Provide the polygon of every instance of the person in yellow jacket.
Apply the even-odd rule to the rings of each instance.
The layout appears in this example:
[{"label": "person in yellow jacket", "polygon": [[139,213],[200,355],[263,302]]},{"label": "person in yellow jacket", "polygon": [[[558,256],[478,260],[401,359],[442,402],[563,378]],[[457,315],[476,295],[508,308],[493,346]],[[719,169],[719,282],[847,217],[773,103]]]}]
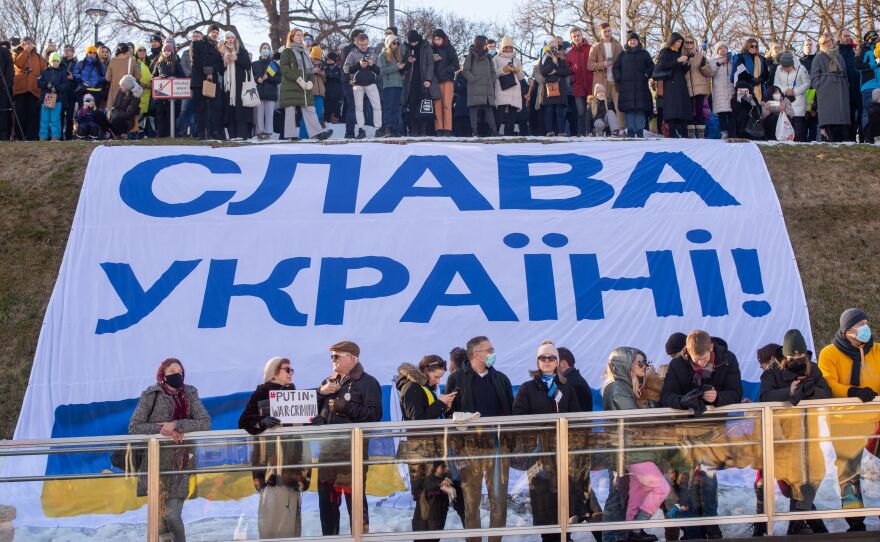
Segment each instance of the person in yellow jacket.
[{"label": "person in yellow jacket", "polygon": [[[832,344],[827,345],[820,353],[818,364],[835,398],[857,398],[866,403],[873,401],[880,391],[880,347],[876,349],[866,313],[862,309],[850,308],[843,312],[840,318],[840,326]],[[868,437],[877,434],[880,416],[877,412],[865,412],[865,407],[837,407],[836,411],[851,410],[857,414],[829,416],[829,426],[837,458],[838,477],[841,490],[842,505],[845,510],[863,508],[860,480],[862,452],[868,443]],[[846,518],[850,531],[865,531],[864,519],[860,517]],[[876,449],[868,451],[876,454]]]},{"label": "person in yellow jacket", "polygon": [[140,111],[139,115],[145,131],[149,137],[155,134],[155,130],[151,123],[151,117],[148,112],[150,103],[152,86],[152,70],[149,64],[147,54],[147,47],[143,45],[137,45],[135,55],[140,72],[140,76],[137,78],[139,82],[144,90],[140,100]]}]

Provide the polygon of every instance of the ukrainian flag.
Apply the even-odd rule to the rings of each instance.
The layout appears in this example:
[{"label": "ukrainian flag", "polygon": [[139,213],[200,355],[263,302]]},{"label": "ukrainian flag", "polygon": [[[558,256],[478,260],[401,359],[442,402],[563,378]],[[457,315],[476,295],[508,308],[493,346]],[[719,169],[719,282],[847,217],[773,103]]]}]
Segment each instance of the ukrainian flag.
[{"label": "ukrainian flag", "polygon": [[279,68],[278,64],[273,61],[270,61],[267,67],[266,71],[266,75],[270,76],[270,77],[275,75],[279,70]]}]

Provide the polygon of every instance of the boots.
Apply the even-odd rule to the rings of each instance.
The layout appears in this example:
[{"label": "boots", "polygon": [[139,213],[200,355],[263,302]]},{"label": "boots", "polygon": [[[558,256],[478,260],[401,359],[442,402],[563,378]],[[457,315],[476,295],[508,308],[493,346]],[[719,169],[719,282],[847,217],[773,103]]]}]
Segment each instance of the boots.
[{"label": "boots", "polygon": [[695,138],[696,136],[696,126],[694,125],[687,125],[687,137],[690,138]]},{"label": "boots", "polygon": [[[627,542],[657,542],[658,538],[657,537],[646,532],[642,529],[637,530],[632,530],[628,533]],[[640,509],[633,519],[633,521],[647,521],[651,519],[651,515]]]},{"label": "boots", "polygon": [[705,126],[703,125],[697,125],[696,128],[696,138],[699,139],[704,139],[705,137]]},{"label": "boots", "polygon": [[767,524],[758,522],[753,524],[753,537],[761,537],[766,536],[767,532]]}]

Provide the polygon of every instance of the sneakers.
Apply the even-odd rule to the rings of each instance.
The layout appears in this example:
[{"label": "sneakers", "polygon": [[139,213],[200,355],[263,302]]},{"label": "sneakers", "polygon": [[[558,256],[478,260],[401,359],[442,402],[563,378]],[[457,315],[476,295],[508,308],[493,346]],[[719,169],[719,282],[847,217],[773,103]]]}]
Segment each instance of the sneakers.
[{"label": "sneakers", "polygon": [[367,136],[365,131],[363,128],[359,128],[356,136],[355,139],[360,140],[366,139]]}]

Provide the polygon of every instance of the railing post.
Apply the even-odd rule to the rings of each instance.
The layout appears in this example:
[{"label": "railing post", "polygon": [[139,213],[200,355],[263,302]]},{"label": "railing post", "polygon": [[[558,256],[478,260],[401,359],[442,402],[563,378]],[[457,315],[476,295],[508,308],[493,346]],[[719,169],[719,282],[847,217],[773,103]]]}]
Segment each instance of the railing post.
[{"label": "railing post", "polygon": [[148,503],[147,512],[148,516],[147,527],[147,542],[159,542],[160,488],[160,448],[158,439],[152,438],[148,441],[147,456],[147,487]]},{"label": "railing post", "polygon": [[352,471],[352,492],[351,529],[352,535],[356,542],[360,542],[364,531],[364,501],[365,497],[364,454],[363,429],[359,428],[353,428],[351,435]]},{"label": "railing post", "polygon": [[568,419],[562,417],[557,420],[556,427],[556,452],[557,474],[558,523],[560,527],[562,540],[567,540],[567,528],[570,508],[569,499],[569,476],[570,468],[569,445],[569,430]]},{"label": "railing post", "polygon": [[618,451],[617,458],[617,472],[618,476],[622,476],[625,470],[624,457],[625,441],[625,437],[624,433],[625,429],[624,419],[620,418],[618,421],[618,430],[617,447]]},{"label": "railing post", "polygon": [[775,513],[775,459],[774,446],[775,440],[773,424],[773,414],[770,406],[764,406],[761,411],[762,419],[762,436],[763,482],[764,512],[767,517],[767,536],[773,536],[773,520]]}]

